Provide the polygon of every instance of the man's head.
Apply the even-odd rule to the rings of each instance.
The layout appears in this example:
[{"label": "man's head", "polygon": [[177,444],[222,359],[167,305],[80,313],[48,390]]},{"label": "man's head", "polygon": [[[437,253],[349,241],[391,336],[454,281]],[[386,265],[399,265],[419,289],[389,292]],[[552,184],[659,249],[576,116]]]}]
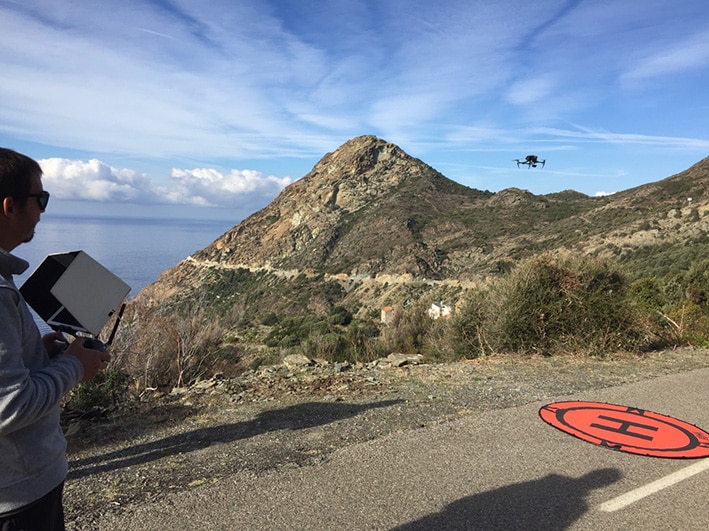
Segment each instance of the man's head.
[{"label": "man's head", "polygon": [[49,195],[43,190],[41,180],[42,170],[36,161],[26,156],[9,149],[0,148],[0,247],[9,251],[21,243],[30,241],[34,234],[34,229],[42,213],[46,207]]}]

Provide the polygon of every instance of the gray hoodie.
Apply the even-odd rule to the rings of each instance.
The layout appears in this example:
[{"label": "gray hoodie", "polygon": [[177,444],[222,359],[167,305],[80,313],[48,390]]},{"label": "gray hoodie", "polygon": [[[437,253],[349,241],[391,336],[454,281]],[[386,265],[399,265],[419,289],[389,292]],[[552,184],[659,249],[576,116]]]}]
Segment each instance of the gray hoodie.
[{"label": "gray hoodie", "polygon": [[60,355],[50,359],[42,341],[40,332],[26,304],[11,278],[27,269],[28,263],[0,248],[0,513],[9,512],[38,500],[64,481],[67,473],[66,444],[59,422],[61,398],[73,387],[79,383],[83,375],[82,364],[74,356]]}]

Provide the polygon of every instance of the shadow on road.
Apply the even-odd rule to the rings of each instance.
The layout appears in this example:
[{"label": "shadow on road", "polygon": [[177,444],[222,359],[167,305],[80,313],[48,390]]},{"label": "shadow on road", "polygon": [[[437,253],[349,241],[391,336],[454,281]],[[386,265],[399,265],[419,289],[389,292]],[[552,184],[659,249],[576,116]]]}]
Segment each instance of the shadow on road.
[{"label": "shadow on road", "polygon": [[282,409],[265,411],[257,416],[253,420],[198,429],[130,447],[120,450],[84,459],[70,460],[68,479],[75,479],[95,474],[146,463],[167,456],[199,450],[216,443],[228,443],[284,429],[296,430],[329,424],[338,420],[356,416],[369,409],[388,407],[401,402],[400,399],[364,404],[330,403],[312,402],[294,405]]},{"label": "shadow on road", "polygon": [[436,529],[455,530],[495,530],[558,531],[566,529],[589,509],[586,497],[590,491],[610,485],[621,478],[621,471],[611,468],[607,468],[591,472],[578,478],[574,478],[553,474],[537,480],[515,484],[461,499],[451,504],[441,512],[427,516],[419,520],[397,527],[393,531],[427,531]]}]

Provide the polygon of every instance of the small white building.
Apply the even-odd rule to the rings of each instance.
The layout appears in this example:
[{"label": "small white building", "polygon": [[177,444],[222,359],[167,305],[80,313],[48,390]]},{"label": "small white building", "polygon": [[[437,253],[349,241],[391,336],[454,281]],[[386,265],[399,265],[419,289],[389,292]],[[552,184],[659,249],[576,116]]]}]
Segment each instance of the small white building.
[{"label": "small white building", "polygon": [[452,307],[442,302],[434,302],[428,310],[427,312],[429,317],[434,320],[441,318],[449,318],[452,314]]},{"label": "small white building", "polygon": [[381,309],[381,322],[385,324],[389,324],[393,321],[394,315],[394,310],[391,306],[387,306]]}]

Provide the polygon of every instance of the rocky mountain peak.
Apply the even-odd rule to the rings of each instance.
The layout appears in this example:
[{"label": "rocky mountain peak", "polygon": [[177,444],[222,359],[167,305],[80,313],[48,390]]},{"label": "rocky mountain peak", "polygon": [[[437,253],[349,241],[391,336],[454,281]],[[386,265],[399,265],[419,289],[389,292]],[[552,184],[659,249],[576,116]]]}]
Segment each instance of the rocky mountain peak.
[{"label": "rocky mountain peak", "polygon": [[376,169],[377,165],[387,166],[410,158],[397,146],[380,139],[372,135],[366,135],[351,139],[338,148],[335,152],[326,154],[314,167],[308,177],[313,178],[319,178],[326,181],[333,178],[337,181],[349,179],[359,180],[368,173]]},{"label": "rocky mountain peak", "polygon": [[[450,181],[421,161],[408,155],[397,146],[370,135],[354,138],[320,160],[307,175],[284,189],[270,205],[246,219],[207,248],[196,254],[198,259],[231,264],[247,265],[251,268],[265,267],[338,271],[349,260],[345,257],[361,258],[357,243],[369,237],[387,242],[407,223],[398,219],[388,228],[382,226],[382,222],[400,217],[400,207],[414,192],[423,194],[436,186],[435,181],[445,181],[450,185],[461,187]],[[346,236],[357,232],[359,240],[350,241]],[[372,215],[362,214],[365,210]]]},{"label": "rocky mountain peak", "polygon": [[399,185],[408,178],[432,170],[422,162],[409,156],[397,146],[371,135],[366,135],[349,140],[335,151],[327,154],[318,162],[308,174],[284,191],[281,211],[285,205],[296,204],[305,210],[325,206],[331,209],[339,208],[349,212],[355,211],[388,190]]}]

